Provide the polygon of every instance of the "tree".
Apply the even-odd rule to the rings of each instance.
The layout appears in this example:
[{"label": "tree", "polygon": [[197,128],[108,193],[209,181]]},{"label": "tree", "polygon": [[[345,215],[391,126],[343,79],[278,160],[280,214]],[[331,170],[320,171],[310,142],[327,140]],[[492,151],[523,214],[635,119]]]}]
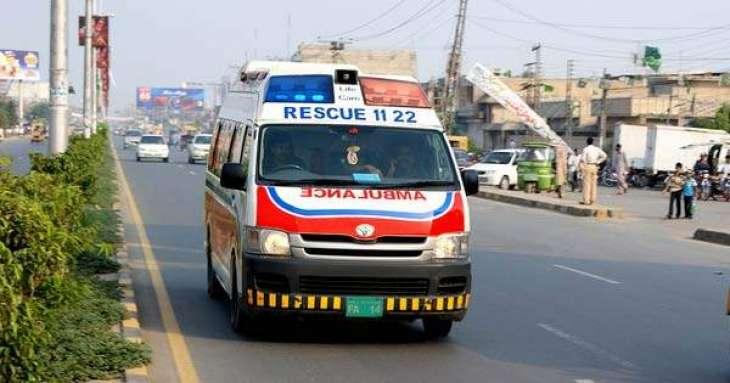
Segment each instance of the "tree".
[{"label": "tree", "polygon": [[46,102],[40,102],[36,103],[32,106],[27,114],[30,121],[38,119],[47,121],[50,114],[50,104]]},{"label": "tree", "polygon": [[0,100],[0,128],[4,129],[8,129],[13,127],[18,123],[16,106],[14,102],[10,100]]},{"label": "tree", "polygon": [[730,133],[730,103],[725,103],[715,112],[715,117],[711,118],[702,118],[696,119],[692,122],[692,126],[708,129],[722,130],[726,131]]}]

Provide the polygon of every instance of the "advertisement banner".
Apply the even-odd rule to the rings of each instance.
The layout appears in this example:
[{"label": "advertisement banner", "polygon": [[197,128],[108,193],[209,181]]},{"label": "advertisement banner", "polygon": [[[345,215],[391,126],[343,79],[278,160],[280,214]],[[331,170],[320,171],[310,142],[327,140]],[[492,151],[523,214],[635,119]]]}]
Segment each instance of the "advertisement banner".
[{"label": "advertisement banner", "polygon": [[39,55],[37,51],[8,50],[0,49],[0,80],[40,81],[39,59]]},{"label": "advertisement banner", "polygon": [[172,88],[150,87],[137,87],[137,108],[146,110],[163,109],[175,112],[182,112],[203,111],[205,102],[205,93],[204,89],[190,88]]},{"label": "advertisement banner", "polygon": [[548,139],[551,143],[562,146],[569,152],[573,151],[558,134],[550,128],[546,121],[524,102],[521,97],[510,88],[503,82],[491,71],[477,62],[467,76],[467,80],[479,89],[493,98],[500,104],[508,110],[516,114],[522,123],[541,137]]},{"label": "advertisement banner", "polygon": [[[108,16],[93,16],[94,21],[92,39],[92,46],[96,48],[103,48],[108,46],[109,38],[109,20]],[[80,47],[85,45],[86,27],[85,16],[79,16],[79,30],[78,34]]]}]

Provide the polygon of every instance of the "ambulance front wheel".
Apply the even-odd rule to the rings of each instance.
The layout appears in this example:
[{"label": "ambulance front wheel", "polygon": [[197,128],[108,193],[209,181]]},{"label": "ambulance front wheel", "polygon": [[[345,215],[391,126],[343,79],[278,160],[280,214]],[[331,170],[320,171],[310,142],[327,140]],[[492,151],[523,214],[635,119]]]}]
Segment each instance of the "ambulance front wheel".
[{"label": "ambulance front wheel", "polygon": [[429,339],[440,339],[444,338],[448,336],[451,330],[453,323],[453,321],[449,319],[431,318],[423,318],[423,323],[424,331],[426,335]]}]

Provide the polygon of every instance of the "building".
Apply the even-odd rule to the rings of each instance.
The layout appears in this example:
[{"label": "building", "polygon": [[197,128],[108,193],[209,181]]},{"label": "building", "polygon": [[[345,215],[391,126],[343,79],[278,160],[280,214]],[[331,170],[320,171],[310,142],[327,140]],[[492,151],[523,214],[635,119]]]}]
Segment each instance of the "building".
[{"label": "building", "polygon": [[343,63],[356,65],[363,73],[378,74],[403,75],[417,77],[417,64],[415,51],[403,49],[392,50],[376,49],[346,49],[343,43],[334,42],[332,43],[303,43],[298,46],[298,50],[294,57],[294,61],[314,63]]},{"label": "building", "polygon": [[[607,136],[609,144],[615,123],[641,124],[658,123],[677,125],[685,125],[698,118],[711,117],[723,103],[730,103],[730,83],[722,73],[694,73],[690,74],[633,75],[610,77],[603,79],[577,79],[571,81],[571,103],[567,101],[568,80],[564,79],[544,79],[542,97],[537,111],[557,133],[564,136],[570,123],[573,131],[572,139],[566,139],[571,146],[582,146],[587,136],[598,136],[600,116],[603,110],[602,96],[605,87],[606,93]],[[458,109],[456,119],[456,131],[468,135],[474,144],[487,150],[506,147],[510,141],[519,142],[530,136],[529,130],[511,113],[490,97],[474,87],[467,80],[462,80],[457,101]],[[504,82],[526,100],[530,99],[533,80],[528,77],[502,77]],[[434,105],[439,105],[440,81],[432,81],[424,85]]]},{"label": "building", "polygon": [[[24,81],[26,82],[22,82],[22,87],[23,97],[26,105],[38,102],[49,102],[49,83],[41,81],[33,82]],[[17,101],[19,97],[21,83],[17,81],[1,81],[0,90],[7,92],[7,96],[13,100]]]}]

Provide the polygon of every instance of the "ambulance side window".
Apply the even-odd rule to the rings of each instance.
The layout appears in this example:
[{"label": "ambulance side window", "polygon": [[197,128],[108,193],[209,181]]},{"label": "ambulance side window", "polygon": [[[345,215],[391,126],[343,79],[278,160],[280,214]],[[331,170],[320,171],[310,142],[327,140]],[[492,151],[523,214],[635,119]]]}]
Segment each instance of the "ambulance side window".
[{"label": "ambulance side window", "polygon": [[241,160],[240,160],[243,165],[246,172],[248,171],[249,159],[250,152],[253,140],[253,126],[244,126],[243,129],[245,129],[245,133],[243,136],[244,139],[243,144],[243,149],[241,155]]},{"label": "ambulance side window", "polygon": [[231,141],[233,133],[233,127],[230,121],[223,121],[222,125],[219,129],[219,133],[216,142],[216,146],[214,156],[214,164],[213,173],[220,177],[220,172],[223,165],[228,161],[231,145]]},{"label": "ambulance side window", "polygon": [[214,130],[212,142],[212,149],[208,159],[208,171],[209,171],[215,174],[216,173],[217,163],[218,144],[220,137],[221,131],[223,126],[223,122],[219,120]]},{"label": "ambulance side window", "polygon": [[241,124],[237,123],[234,130],[231,150],[229,155],[228,162],[238,162],[240,161],[243,145],[244,135],[244,131],[245,127]]}]

